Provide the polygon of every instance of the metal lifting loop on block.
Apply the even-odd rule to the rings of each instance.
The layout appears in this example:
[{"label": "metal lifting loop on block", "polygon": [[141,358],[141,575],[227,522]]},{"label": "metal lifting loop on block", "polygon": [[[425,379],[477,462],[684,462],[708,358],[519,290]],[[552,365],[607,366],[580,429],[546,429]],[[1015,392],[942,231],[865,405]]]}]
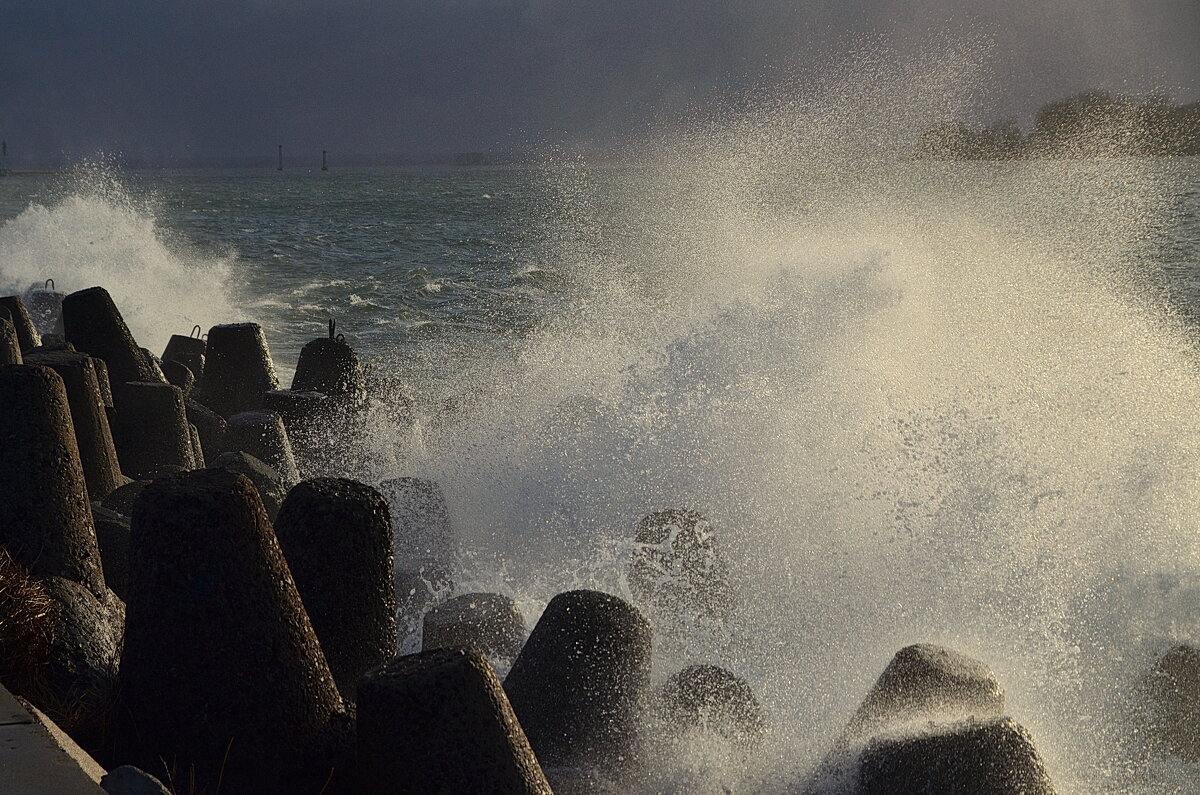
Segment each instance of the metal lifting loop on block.
[{"label": "metal lifting loop on block", "polygon": [[328,322],[328,334],[330,339],[335,339],[335,334],[336,324],[334,319],[330,318]]},{"label": "metal lifting loop on block", "polygon": [[340,343],[345,343],[345,335],[340,333],[336,335],[336,341]]},{"label": "metal lifting loop on block", "polygon": [[55,284],[53,278],[47,278],[45,284],[45,289],[51,291],[55,291]]},{"label": "metal lifting loop on block", "polygon": [[203,338],[201,326],[198,324],[193,327],[190,336],[198,339]]}]

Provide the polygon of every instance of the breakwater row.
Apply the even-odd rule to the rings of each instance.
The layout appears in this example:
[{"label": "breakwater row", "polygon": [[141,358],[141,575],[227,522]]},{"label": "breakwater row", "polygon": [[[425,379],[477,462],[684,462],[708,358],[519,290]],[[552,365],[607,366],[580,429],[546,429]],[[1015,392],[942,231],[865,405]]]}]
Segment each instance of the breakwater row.
[{"label": "breakwater row", "polygon": [[[737,591],[716,535],[700,513],[679,509],[650,514],[637,524],[628,575],[633,601],[592,590],[569,591],[554,597],[530,631],[514,601],[501,594],[454,594],[446,505],[437,483],[410,476],[370,485],[349,479],[338,440],[367,432],[361,417],[372,404],[405,416],[404,395],[368,369],[335,327],[303,348],[290,389],[280,389],[265,334],[251,322],[173,337],[160,358],[139,347],[106,290],[94,288],[63,296],[47,291],[1,300],[0,439],[6,454],[0,473],[5,595],[4,684],[46,711],[108,767],[135,764],[182,792],[619,792],[649,789],[651,761],[697,731],[743,759],[755,755],[772,726],[749,684],[736,671],[698,663],[675,673],[654,670],[653,636],[687,613],[717,624],[728,620]],[[1001,684],[984,664],[947,648],[918,644],[899,651],[817,767],[786,786],[797,792],[956,792],[983,780],[997,793],[1054,791],[1034,738],[1006,709]],[[1196,691],[1200,654],[1180,645],[1146,672],[1143,721],[1152,753],[1197,756]],[[400,626],[422,626],[424,651],[398,657]]]}]

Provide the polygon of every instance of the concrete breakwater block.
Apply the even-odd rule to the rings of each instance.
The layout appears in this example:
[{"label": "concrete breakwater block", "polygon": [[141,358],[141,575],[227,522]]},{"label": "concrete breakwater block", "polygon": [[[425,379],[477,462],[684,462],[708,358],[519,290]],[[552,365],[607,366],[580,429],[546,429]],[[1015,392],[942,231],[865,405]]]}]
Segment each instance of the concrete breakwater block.
[{"label": "concrete breakwater block", "polygon": [[191,393],[195,383],[195,377],[191,369],[184,364],[173,360],[166,360],[161,363],[160,368],[168,382],[178,387],[186,398]]},{"label": "concrete breakwater block", "polygon": [[331,397],[361,396],[365,390],[365,383],[363,366],[355,351],[344,339],[330,337],[315,339],[306,344],[301,350],[291,388],[295,392],[319,392]]},{"label": "concrete breakwater block", "polygon": [[236,451],[222,454],[210,463],[210,468],[219,468],[238,473],[250,479],[257,489],[269,518],[274,522],[277,517],[288,490],[281,475],[273,468],[256,458],[242,451]]},{"label": "concrete breakwater block", "polygon": [[527,633],[525,621],[515,602],[507,596],[490,593],[471,593],[454,597],[428,611],[423,618],[423,650],[441,648],[471,646],[491,656],[513,659],[519,653]]},{"label": "concrete breakwater block", "polygon": [[[197,380],[203,377],[207,345],[204,339],[196,336],[171,335],[161,357],[163,363],[174,361],[185,365],[192,373]],[[198,335],[199,327],[193,330],[193,335]]]},{"label": "concrete breakwater block", "polygon": [[1005,708],[1003,690],[993,673],[984,663],[951,649],[929,644],[918,644],[906,647],[897,652],[847,725],[839,744],[845,746],[906,722],[936,718],[951,719],[970,717],[988,718],[1000,716]]},{"label": "concrete breakwater block", "polygon": [[677,732],[697,729],[722,736],[741,744],[752,745],[762,740],[766,727],[763,711],[749,684],[735,674],[721,667],[706,664],[689,666],[670,678],[659,691],[656,702],[659,719]]},{"label": "concrete breakwater block", "polygon": [[324,471],[329,471],[328,464],[338,433],[332,422],[334,417],[333,404],[326,395],[316,392],[298,392],[289,389],[266,392],[263,397],[263,409],[277,413],[281,418],[290,440],[300,476],[304,478],[317,476]]},{"label": "concrete breakwater block", "polygon": [[352,699],[358,678],[395,657],[397,640],[396,598],[392,574],[393,563],[392,526],[387,502],[373,487],[344,478],[319,478],[299,483],[290,490],[277,517],[276,529],[280,545],[341,694]]},{"label": "concrete breakwater block", "polygon": [[625,768],[636,762],[641,746],[639,732],[643,706],[650,678],[652,636],[650,624],[635,607],[612,595],[586,589],[559,594],[550,601],[505,680],[505,690],[536,754],[543,764]]},{"label": "concrete breakwater block", "polygon": [[23,364],[23,359],[20,344],[16,330],[9,317],[0,317],[0,365]]},{"label": "concrete breakwater block", "polygon": [[5,451],[0,464],[0,542],[18,562],[37,576],[62,576],[81,583],[98,596],[104,594],[104,580],[90,509],[89,496],[75,438],[66,391],[61,377],[52,369],[35,365],[0,365],[0,448]]},{"label": "concrete breakwater block", "polygon": [[661,614],[702,614],[714,620],[725,620],[733,609],[734,598],[726,566],[719,555],[715,535],[709,521],[697,511],[670,509],[648,515],[639,521],[635,529],[635,549],[630,561],[628,583],[635,600]]},{"label": "concrete breakwater block", "polygon": [[295,484],[299,479],[296,462],[288,434],[279,415],[270,411],[249,411],[236,414],[228,418],[225,440],[226,447],[232,450],[241,450],[263,461],[280,473],[288,485]]},{"label": "concrete breakwater block", "polygon": [[91,509],[107,587],[122,600],[128,599],[128,587],[131,527],[128,516],[105,508],[101,503],[93,502]]},{"label": "concrete breakwater block", "polygon": [[188,470],[196,467],[183,395],[177,387],[167,383],[131,382],[120,385],[116,395],[117,408],[113,434],[122,468],[127,476],[134,478],[150,477],[164,467],[173,466]]},{"label": "concrete breakwater block", "polygon": [[368,793],[509,793],[549,795],[552,791],[489,663],[479,650],[462,648],[435,650],[398,658],[365,677],[358,687],[357,720],[361,791]]},{"label": "concrete breakwater block", "polygon": [[23,299],[19,296],[0,297],[0,309],[7,310],[8,316],[16,332],[20,348],[23,352],[32,349],[41,345],[41,338],[34,324]]},{"label": "concrete breakwater block", "polygon": [[277,389],[278,381],[263,329],[256,323],[239,323],[213,326],[208,333],[204,371],[194,391],[197,399],[227,419],[237,413],[261,409],[263,393]]},{"label": "concrete breakwater block", "polygon": [[164,762],[176,781],[187,780],[194,768],[198,787],[212,792],[219,777],[223,793],[319,791],[324,774],[315,782],[293,780],[297,771],[315,769],[312,750],[342,709],[341,698],[254,485],[246,477],[223,470],[209,468],[159,479],[146,486],[133,509],[130,592],[121,673],[121,706],[117,714],[117,761],[134,764],[164,779]]},{"label": "concrete breakwater block", "polygon": [[1200,649],[1185,643],[1172,647],[1158,657],[1144,683],[1149,712],[1149,732],[1153,744],[1159,752],[1175,756],[1192,762],[1200,761]]},{"label": "concrete breakwater block", "polygon": [[29,354],[28,363],[49,366],[62,378],[66,390],[76,440],[91,500],[101,500],[127,481],[122,474],[95,367],[96,360],[86,354],[68,351]]},{"label": "concrete breakwater block", "polygon": [[80,351],[104,360],[113,385],[136,381],[161,381],[137,344],[108,292],[103,287],[94,287],[67,295],[63,302],[63,319],[66,338]]},{"label": "concrete breakwater block", "polygon": [[207,461],[211,461],[226,451],[225,444],[225,436],[227,429],[227,423],[225,419],[207,407],[190,397],[185,397],[185,411],[188,422],[196,428],[200,441],[203,453]]},{"label": "concrete breakwater block", "polygon": [[449,557],[453,539],[445,497],[437,481],[414,477],[402,477],[383,481],[380,485],[380,490],[390,504],[396,533],[396,551],[398,558],[444,561]]},{"label": "concrete breakwater block", "polygon": [[949,724],[932,725],[917,734],[880,737],[868,744],[859,758],[857,780],[851,795],[903,795],[907,793],[984,793],[988,795],[1054,795],[1055,791],[1048,773],[1028,731],[1010,718],[1001,717],[982,721],[973,719]]}]

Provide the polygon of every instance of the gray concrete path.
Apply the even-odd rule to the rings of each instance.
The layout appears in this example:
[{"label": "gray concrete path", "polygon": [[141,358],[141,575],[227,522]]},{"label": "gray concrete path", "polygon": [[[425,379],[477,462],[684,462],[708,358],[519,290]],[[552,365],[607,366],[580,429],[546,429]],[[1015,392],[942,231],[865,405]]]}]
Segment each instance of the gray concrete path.
[{"label": "gray concrete path", "polygon": [[81,748],[38,710],[26,707],[4,688],[0,686],[0,793],[7,795],[104,795],[98,781],[105,771]]}]

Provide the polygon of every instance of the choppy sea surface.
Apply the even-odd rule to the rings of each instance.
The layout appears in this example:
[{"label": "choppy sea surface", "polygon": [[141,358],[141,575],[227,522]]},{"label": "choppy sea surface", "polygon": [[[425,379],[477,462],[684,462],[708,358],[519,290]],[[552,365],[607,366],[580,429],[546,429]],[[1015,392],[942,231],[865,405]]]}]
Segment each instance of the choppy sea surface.
[{"label": "choppy sea surface", "polygon": [[1008,712],[1032,731],[1062,792],[1194,792],[1195,766],[1148,753],[1137,731],[1137,684],[1156,654],[1174,642],[1200,643],[1200,168],[1197,158],[989,163],[883,162],[824,146],[819,157],[781,162],[743,130],[713,145],[693,140],[637,167],[589,168],[562,160],[531,168],[134,172],[87,166],[71,176],[0,178],[0,291],[8,295],[51,277],[60,292],[105,285],[142,344],[159,353],[171,333],[253,319],[264,326],[285,386],[303,343],[324,333],[328,318],[379,369],[406,382],[417,406],[417,429],[377,428],[358,477],[421,475],[442,483],[459,540],[459,588],[513,593],[532,620],[556,591],[591,586],[629,597],[625,576],[636,519],[667,507],[695,508],[711,518],[739,600],[729,623],[655,614],[657,680],[692,662],[721,663],[749,679],[763,702],[772,728],[764,751],[747,757],[695,743],[659,759],[646,791],[785,792],[822,754],[895,650],[912,642],[943,643],[989,662],[1006,688]]}]

